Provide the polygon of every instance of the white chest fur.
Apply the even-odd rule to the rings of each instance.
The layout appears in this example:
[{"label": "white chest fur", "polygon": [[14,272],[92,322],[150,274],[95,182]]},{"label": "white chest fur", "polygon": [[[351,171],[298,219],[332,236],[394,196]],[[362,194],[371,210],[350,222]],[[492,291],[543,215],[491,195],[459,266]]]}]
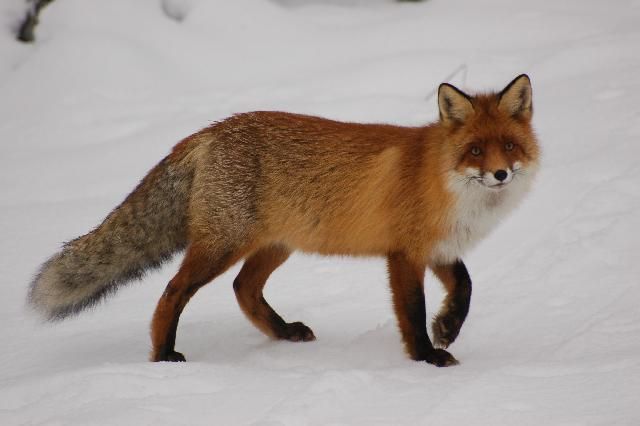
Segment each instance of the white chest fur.
[{"label": "white chest fur", "polygon": [[446,238],[436,244],[432,258],[436,263],[450,263],[459,258],[489,233],[520,202],[530,187],[531,177],[522,177],[513,181],[506,187],[500,191],[493,190],[482,186],[481,184],[462,180],[458,177],[452,176],[449,187],[457,201],[450,214],[449,221],[449,231]]}]

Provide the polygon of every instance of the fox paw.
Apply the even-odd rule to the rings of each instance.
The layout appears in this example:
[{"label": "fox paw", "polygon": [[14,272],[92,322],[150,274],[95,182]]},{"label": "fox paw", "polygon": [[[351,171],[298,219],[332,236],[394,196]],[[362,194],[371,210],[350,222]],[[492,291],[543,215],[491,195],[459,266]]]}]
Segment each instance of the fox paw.
[{"label": "fox paw", "polygon": [[302,342],[312,341],[316,339],[315,335],[311,329],[301,322],[295,322],[291,323],[287,323],[284,329],[282,334],[281,339],[288,340],[294,342],[304,341]]},{"label": "fox paw", "polygon": [[439,315],[434,319],[432,326],[433,338],[434,346],[443,348],[447,348],[452,343],[456,340],[464,321],[451,312],[447,312]]},{"label": "fox paw", "polygon": [[438,367],[446,367],[456,365],[460,363],[448,352],[443,349],[435,349],[426,355],[424,361],[430,364],[432,364]]},{"label": "fox paw", "polygon": [[157,354],[152,357],[152,361],[157,362],[165,361],[170,362],[184,362],[187,360],[182,353],[175,351],[169,351],[161,354]]}]

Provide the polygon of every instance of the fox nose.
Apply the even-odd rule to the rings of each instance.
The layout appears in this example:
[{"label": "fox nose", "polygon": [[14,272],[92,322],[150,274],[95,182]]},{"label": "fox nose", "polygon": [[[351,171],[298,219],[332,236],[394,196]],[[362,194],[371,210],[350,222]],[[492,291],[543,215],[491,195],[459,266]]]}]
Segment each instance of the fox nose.
[{"label": "fox nose", "polygon": [[508,177],[508,173],[504,170],[500,169],[501,170],[497,170],[494,174],[494,176],[497,180],[502,182],[503,181]]}]

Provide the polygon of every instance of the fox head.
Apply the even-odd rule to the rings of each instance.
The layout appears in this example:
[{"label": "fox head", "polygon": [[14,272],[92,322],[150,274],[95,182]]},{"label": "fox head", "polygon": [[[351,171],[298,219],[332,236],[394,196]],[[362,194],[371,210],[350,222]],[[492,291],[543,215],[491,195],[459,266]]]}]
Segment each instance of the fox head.
[{"label": "fox head", "polygon": [[534,132],[531,125],[532,111],[532,90],[529,77],[524,74],[517,77],[498,93],[479,94],[471,96],[445,82],[439,86],[438,99],[441,126],[445,132],[447,158],[452,159],[449,170],[453,169],[453,173],[456,183],[462,185],[467,189],[475,189],[494,193],[504,191],[528,184],[537,169],[540,153]]}]

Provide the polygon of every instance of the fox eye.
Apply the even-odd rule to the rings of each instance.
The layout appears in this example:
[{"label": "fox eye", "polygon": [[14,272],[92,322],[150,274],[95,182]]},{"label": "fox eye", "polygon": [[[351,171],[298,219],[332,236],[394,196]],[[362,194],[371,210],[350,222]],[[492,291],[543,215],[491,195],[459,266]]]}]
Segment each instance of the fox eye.
[{"label": "fox eye", "polygon": [[504,148],[506,149],[504,150],[510,151],[514,149],[514,145],[515,146],[513,142],[506,142]]},{"label": "fox eye", "polygon": [[479,147],[475,146],[473,146],[470,151],[473,156],[479,156],[482,152],[482,151]]}]

